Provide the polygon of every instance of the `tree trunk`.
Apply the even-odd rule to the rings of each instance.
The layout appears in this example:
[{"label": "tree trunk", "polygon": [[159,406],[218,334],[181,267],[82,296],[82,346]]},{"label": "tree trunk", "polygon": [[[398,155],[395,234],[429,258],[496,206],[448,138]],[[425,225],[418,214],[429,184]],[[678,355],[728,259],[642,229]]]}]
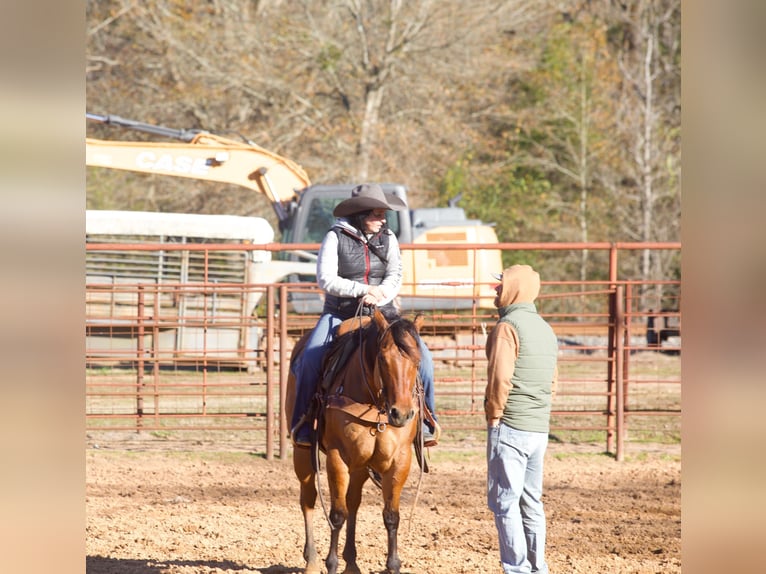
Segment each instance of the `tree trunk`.
[{"label": "tree trunk", "polygon": [[367,180],[369,171],[370,161],[370,157],[374,144],[380,109],[383,99],[384,87],[381,86],[367,89],[365,96],[365,102],[364,115],[362,119],[357,152],[358,161],[356,174],[359,182],[363,182]]},{"label": "tree trunk", "polygon": [[[648,23],[644,30],[646,41],[645,55],[643,63],[643,80],[645,93],[643,111],[643,137],[641,155],[642,194],[642,240],[646,242],[653,241],[653,218],[655,201],[653,185],[654,153],[654,138],[655,122],[653,85],[654,79],[653,66],[654,32]],[[642,278],[645,282],[651,278],[652,270],[652,252],[648,249],[644,249],[642,256]],[[646,298],[650,295],[642,288],[641,304],[642,308],[646,308]]]}]

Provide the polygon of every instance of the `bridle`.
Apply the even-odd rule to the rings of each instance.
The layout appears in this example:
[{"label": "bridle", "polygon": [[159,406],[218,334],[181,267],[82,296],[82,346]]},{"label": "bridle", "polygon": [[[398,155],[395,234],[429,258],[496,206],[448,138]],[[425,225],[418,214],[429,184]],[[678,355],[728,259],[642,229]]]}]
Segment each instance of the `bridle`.
[{"label": "bridle", "polygon": [[[384,391],[385,387],[384,382],[380,374],[383,369],[381,362],[383,358],[382,354],[378,353],[375,358],[377,369],[373,370],[378,388],[377,393],[370,383],[371,377],[367,377],[367,372],[365,361],[364,343],[366,342],[366,333],[363,333],[364,329],[359,328],[359,351],[360,370],[371,399],[371,404],[378,410],[379,416],[388,412],[390,405]],[[395,324],[401,322],[403,318],[397,318],[387,324],[386,328],[381,331],[377,334],[376,347],[380,349],[384,340]],[[363,304],[360,302],[357,312],[357,316],[361,317]],[[412,389],[413,398],[417,392],[418,384],[416,383]],[[380,395],[383,395],[384,402],[383,406],[380,405],[379,400]],[[380,433],[385,429],[385,423],[382,423],[383,428],[377,428]],[[407,355],[408,361],[412,359]],[[381,423],[377,424],[380,427]]]}]

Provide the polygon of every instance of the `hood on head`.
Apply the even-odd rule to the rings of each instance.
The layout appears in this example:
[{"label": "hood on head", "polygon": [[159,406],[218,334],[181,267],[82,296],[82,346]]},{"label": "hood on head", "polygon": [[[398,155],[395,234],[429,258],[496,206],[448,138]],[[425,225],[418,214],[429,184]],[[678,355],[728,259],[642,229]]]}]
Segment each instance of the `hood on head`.
[{"label": "hood on head", "polygon": [[541,285],[539,274],[530,265],[514,265],[504,270],[502,274],[492,274],[493,277],[502,283],[502,289],[499,298],[499,303],[498,307],[503,307],[517,303],[533,303],[539,294]]}]

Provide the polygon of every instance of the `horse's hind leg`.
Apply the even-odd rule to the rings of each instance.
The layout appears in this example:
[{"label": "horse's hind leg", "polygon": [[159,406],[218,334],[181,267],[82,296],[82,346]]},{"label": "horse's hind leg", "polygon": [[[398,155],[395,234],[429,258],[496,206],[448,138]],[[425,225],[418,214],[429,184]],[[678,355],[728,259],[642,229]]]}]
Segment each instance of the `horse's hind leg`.
[{"label": "horse's hind leg", "polygon": [[293,456],[294,469],[300,483],[300,504],[304,519],[305,540],[303,552],[303,556],[306,562],[305,574],[320,574],[321,570],[319,558],[316,549],[313,528],[313,516],[317,495],[315,476],[312,467],[310,449],[304,448],[295,448]]},{"label": "horse's hind leg", "polygon": [[344,574],[362,574],[357,564],[356,539],[357,514],[361,503],[362,493],[362,486],[368,477],[367,470],[355,472],[351,477],[347,495],[346,497],[348,512],[348,516],[346,528],[346,539],[343,552],[343,557],[346,564]]},{"label": "horse's hind leg", "polygon": [[313,529],[313,514],[314,508],[313,504],[309,506],[302,504],[304,518],[305,540],[303,556],[306,562],[306,566],[304,572],[306,574],[321,574],[320,560],[316,550]]}]

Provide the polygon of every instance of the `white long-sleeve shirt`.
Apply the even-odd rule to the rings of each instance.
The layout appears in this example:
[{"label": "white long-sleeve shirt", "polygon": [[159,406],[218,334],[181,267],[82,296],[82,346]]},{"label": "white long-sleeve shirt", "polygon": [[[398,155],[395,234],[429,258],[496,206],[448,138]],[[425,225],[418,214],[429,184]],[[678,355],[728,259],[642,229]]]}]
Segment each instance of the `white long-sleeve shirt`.
[{"label": "white long-sleeve shirt", "polygon": [[[338,237],[335,232],[331,231],[326,234],[319,250],[317,262],[317,283],[322,290],[329,294],[341,297],[357,298],[366,295],[371,286],[360,282],[347,279],[338,275]],[[389,233],[389,243],[385,276],[379,286],[385,298],[378,302],[378,306],[382,306],[390,302],[398,296],[402,282],[402,265],[400,249],[397,238],[393,233]],[[358,230],[351,226],[345,218],[338,218],[333,226],[339,226],[358,236]]]}]

